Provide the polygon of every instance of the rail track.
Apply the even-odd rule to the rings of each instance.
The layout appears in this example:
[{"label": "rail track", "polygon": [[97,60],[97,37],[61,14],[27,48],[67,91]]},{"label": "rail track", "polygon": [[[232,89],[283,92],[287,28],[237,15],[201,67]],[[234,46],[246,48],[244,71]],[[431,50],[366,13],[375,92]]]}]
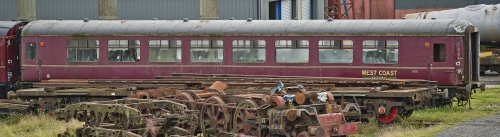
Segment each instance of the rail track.
[{"label": "rail track", "polygon": [[480,81],[486,83],[488,85],[500,85],[500,77],[497,73],[497,75],[491,75],[485,76],[481,76]]}]

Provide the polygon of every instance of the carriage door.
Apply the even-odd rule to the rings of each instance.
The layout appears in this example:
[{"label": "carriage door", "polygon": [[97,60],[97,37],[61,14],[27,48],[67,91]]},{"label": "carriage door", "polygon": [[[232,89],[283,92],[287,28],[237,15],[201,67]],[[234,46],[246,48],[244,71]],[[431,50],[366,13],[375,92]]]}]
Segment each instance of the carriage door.
[{"label": "carriage door", "polygon": [[429,47],[431,51],[431,59],[429,63],[429,68],[430,80],[434,80],[435,81],[440,80],[447,81],[451,80],[453,75],[452,74],[454,69],[447,69],[446,62],[454,61],[447,57],[448,56],[449,56],[453,53],[456,48],[452,48],[448,47],[454,45],[447,45],[446,40],[444,37],[432,37],[431,40]]},{"label": "carriage door", "polygon": [[480,48],[480,44],[479,37],[480,37],[478,32],[472,32],[470,35],[471,43],[470,41],[471,55],[471,72],[470,70],[471,76],[471,80],[475,82],[478,82],[479,80],[479,67],[480,67],[479,63],[480,58],[479,56]]}]

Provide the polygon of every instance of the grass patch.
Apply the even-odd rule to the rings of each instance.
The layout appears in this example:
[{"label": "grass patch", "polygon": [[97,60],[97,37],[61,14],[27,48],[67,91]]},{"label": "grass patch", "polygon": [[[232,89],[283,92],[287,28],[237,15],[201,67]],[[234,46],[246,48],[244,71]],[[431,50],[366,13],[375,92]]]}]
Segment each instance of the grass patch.
[{"label": "grass patch", "polygon": [[[476,93],[472,94],[471,105],[471,110],[468,106],[464,107],[457,107],[456,101],[452,106],[448,106],[436,108],[430,108],[415,110],[411,116],[405,119],[399,117],[393,124],[381,125],[377,123],[376,119],[372,119],[367,123],[360,124],[358,134],[353,135],[359,137],[370,137],[374,136],[395,137],[415,137],[432,136],[458,124],[479,118],[500,114],[500,101],[498,97],[500,94],[500,88],[489,88],[485,91],[479,91]],[[436,125],[427,127],[423,124],[438,124]],[[414,123],[423,123],[421,125],[417,125]]]},{"label": "grass patch", "polygon": [[55,118],[49,117],[43,115],[39,116],[27,115],[4,115],[0,117],[0,132],[2,137],[50,137],[57,136],[57,134],[62,133],[68,128],[71,129],[75,129],[84,123],[73,120],[67,123],[63,121],[57,120]]}]

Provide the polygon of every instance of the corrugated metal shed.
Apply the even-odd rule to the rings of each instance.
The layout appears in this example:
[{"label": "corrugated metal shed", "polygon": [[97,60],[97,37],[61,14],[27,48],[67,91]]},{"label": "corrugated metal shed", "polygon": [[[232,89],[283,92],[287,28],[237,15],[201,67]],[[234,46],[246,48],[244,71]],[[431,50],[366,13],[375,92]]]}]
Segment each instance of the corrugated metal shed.
[{"label": "corrugated metal shed", "polygon": [[6,21],[7,20],[17,19],[17,15],[16,0],[1,0],[0,3],[0,20]]},{"label": "corrugated metal shed", "polygon": [[[36,19],[53,20],[62,18],[65,20],[83,20],[84,18],[88,18],[92,20],[98,20],[98,0],[36,0]],[[14,1],[16,0],[11,0]]]},{"label": "corrugated metal shed", "polygon": [[280,4],[281,8],[281,18],[279,19],[284,20],[288,20],[292,19],[292,0],[281,0],[281,6]]},{"label": "corrugated metal shed", "polygon": [[200,0],[118,0],[117,5],[118,15],[118,19],[125,20],[149,20],[155,18],[160,19],[165,19],[180,20],[185,18],[194,19],[200,19]]},{"label": "corrugated metal shed", "polygon": [[13,21],[0,21],[0,36],[7,36],[7,32],[19,22]]},{"label": "corrugated metal shed", "polygon": [[248,18],[257,19],[259,18],[258,14],[259,12],[258,5],[258,1],[252,0],[219,0],[219,19],[222,20],[227,20],[233,17],[236,19],[246,19]]},{"label": "corrugated metal shed", "polygon": [[321,35],[325,34],[334,35],[358,35],[362,34],[379,35],[420,35],[424,34],[437,35],[442,35],[463,33],[466,27],[473,25],[464,20],[459,20],[443,19],[441,20],[336,20],[332,21],[320,20],[254,20],[249,22],[245,20],[213,20],[209,21],[193,20],[185,22],[181,20],[159,20],[155,21],[151,20],[134,20],[124,21],[115,20],[111,21],[105,20],[99,20],[84,22],[80,20],[66,21],[49,21],[43,20],[31,22],[24,27],[22,34],[24,36],[53,35],[63,36],[66,35],[72,36],[76,35],[103,36],[115,36],[120,35],[124,36],[149,35],[214,35],[218,35],[222,34],[227,35],[279,35],[294,34]]},{"label": "corrugated metal shed", "polygon": [[312,14],[311,11],[312,10],[311,7],[312,7],[311,5],[311,1],[309,0],[302,0],[301,3],[301,19],[304,20],[310,20],[312,19],[311,14]]}]

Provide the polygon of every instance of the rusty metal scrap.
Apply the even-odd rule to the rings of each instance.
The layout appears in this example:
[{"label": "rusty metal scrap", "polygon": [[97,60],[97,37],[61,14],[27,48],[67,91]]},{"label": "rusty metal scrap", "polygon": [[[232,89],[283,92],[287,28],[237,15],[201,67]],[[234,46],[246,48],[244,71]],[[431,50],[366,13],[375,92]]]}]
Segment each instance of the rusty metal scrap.
[{"label": "rusty metal scrap", "polygon": [[[58,118],[67,120],[75,118],[85,122],[85,126],[77,129],[76,133],[83,136],[92,134],[107,135],[119,134],[125,136],[147,135],[174,135],[187,136],[201,134],[205,136],[235,136],[239,135],[256,136],[280,135],[291,136],[303,135],[323,137],[348,135],[357,133],[357,123],[346,123],[343,111],[355,111],[360,114],[359,109],[350,109],[336,103],[331,93],[324,91],[305,92],[296,88],[283,88],[284,92],[263,94],[249,94],[229,95],[224,92],[227,84],[220,82],[216,82],[204,91],[197,92],[187,91],[177,92],[175,96],[166,96],[155,99],[136,99],[132,98],[109,101],[87,102],[69,105],[62,109],[56,111]],[[316,98],[312,101],[309,94],[317,94],[325,97],[323,99]],[[151,130],[151,126],[147,126],[149,118],[153,123],[155,130]],[[143,94],[135,92],[133,97]],[[347,103],[351,107],[357,107],[352,103]],[[151,90],[146,93],[156,93],[157,91]],[[294,99],[298,94],[299,100]]]},{"label": "rusty metal scrap", "polygon": [[[122,133],[132,135],[140,135],[147,134],[156,135],[160,134],[167,135],[177,135],[188,136],[193,135],[193,131],[181,128],[176,124],[182,122],[187,123],[198,120],[197,111],[189,111],[186,106],[182,104],[167,100],[134,99],[119,99],[119,100],[96,102],[87,102],[69,105],[64,108],[64,109],[56,111],[57,117],[59,119],[68,120],[75,118],[84,122],[87,127],[99,127],[105,129],[97,130],[90,130],[80,129],[81,135],[90,135],[98,133],[99,134],[104,135],[116,133]],[[196,125],[190,125],[188,123],[186,127],[191,127],[193,130]]]},{"label": "rusty metal scrap", "polygon": [[[17,101],[10,100],[0,101],[0,111],[12,112],[25,110],[30,112],[51,114],[62,120],[76,119],[85,122],[85,126],[77,129],[76,133],[82,136],[91,135],[150,136],[154,134],[173,136],[190,136],[200,134],[207,136],[235,136],[242,134],[249,136],[283,135],[288,136],[342,136],[357,133],[357,123],[348,123],[347,120],[357,120],[375,117],[382,123],[392,122],[396,115],[409,115],[412,111],[430,103],[433,96],[443,94],[436,91],[432,81],[418,80],[401,80],[395,79],[377,80],[362,78],[330,78],[267,76],[253,77],[241,75],[228,75],[176,74],[168,77],[156,77],[159,79],[139,80],[48,80],[38,84],[41,88],[23,89],[16,92],[15,97],[22,99]],[[124,84],[126,87],[100,87],[84,86],[88,85],[115,85]],[[155,83],[166,87],[158,88],[154,86],[138,88],[145,84],[154,85]],[[137,87],[128,87],[135,84]],[[127,99],[115,99],[125,97]],[[66,133],[59,136],[67,136]]]}]

